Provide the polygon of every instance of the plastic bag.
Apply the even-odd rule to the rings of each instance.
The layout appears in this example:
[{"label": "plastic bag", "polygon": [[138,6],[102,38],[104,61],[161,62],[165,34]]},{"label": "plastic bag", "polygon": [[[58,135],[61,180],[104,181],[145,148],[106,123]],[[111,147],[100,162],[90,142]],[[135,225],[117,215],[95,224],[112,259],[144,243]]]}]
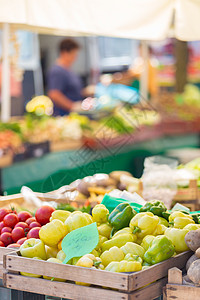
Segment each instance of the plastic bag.
[{"label": "plastic bag", "polygon": [[177,185],[175,180],[176,168],[178,163],[177,160],[164,157],[160,156],[154,156],[145,159],[144,166],[144,171],[142,176],[143,186],[143,197],[146,201],[150,201],[155,199],[164,202],[165,206],[170,209],[173,199],[177,192]]}]

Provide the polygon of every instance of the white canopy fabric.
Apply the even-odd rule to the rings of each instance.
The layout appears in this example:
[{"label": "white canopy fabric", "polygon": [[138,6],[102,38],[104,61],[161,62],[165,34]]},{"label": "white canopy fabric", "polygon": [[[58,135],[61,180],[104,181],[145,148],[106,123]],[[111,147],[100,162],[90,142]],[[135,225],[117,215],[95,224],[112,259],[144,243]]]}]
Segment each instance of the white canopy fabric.
[{"label": "white canopy fabric", "polygon": [[174,36],[178,39],[186,41],[193,41],[200,40],[200,0],[176,0],[175,3],[175,13],[174,32]]},{"label": "white canopy fabric", "polygon": [[62,35],[93,35],[108,36],[134,39],[156,41],[165,39],[169,34],[173,19],[173,34],[176,38],[189,41],[200,40],[200,0],[0,0],[0,24],[4,28],[3,41],[3,65],[2,88],[2,120],[6,121],[9,117],[10,108],[9,85],[5,83],[9,81],[9,60],[8,55],[9,33],[10,27],[29,30],[47,34]]},{"label": "white canopy fabric", "polygon": [[37,31],[39,33],[62,35],[98,35],[146,40],[160,40],[166,37],[171,23],[174,5],[174,0],[97,0],[9,0],[0,0],[0,23],[8,23],[19,28]]}]

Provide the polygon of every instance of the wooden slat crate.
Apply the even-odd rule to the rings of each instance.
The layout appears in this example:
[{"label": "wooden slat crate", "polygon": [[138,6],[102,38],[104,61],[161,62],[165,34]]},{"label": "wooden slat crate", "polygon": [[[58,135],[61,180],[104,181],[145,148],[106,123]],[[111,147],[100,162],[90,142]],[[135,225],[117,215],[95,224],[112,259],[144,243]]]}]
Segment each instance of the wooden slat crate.
[{"label": "wooden slat crate", "polygon": [[3,256],[9,253],[13,253],[14,251],[14,250],[10,248],[0,247],[0,279],[4,278],[3,277]]},{"label": "wooden slat crate", "polygon": [[71,139],[67,139],[63,141],[51,142],[50,143],[50,152],[55,152],[69,150],[73,150],[81,148],[81,147],[83,144],[82,140],[75,140]]},{"label": "wooden slat crate", "polygon": [[194,211],[199,209],[198,196],[197,180],[190,180],[188,188],[179,188],[173,200],[174,202],[178,202],[186,206],[192,210],[190,211]]},{"label": "wooden slat crate", "polygon": [[[187,259],[191,256],[191,252],[187,251],[151,267],[143,271],[132,273],[115,273],[102,270],[98,270],[62,264],[58,264],[37,260],[21,257],[13,253],[4,256],[4,266],[5,272],[3,276],[3,280],[4,284],[7,288],[20,290],[52,296],[55,296],[63,298],[89,300],[87,299],[108,300],[114,299],[117,300],[126,300],[139,299],[137,300],[152,299],[158,297],[162,294],[162,290],[167,281],[167,273],[169,268],[176,266],[182,269],[185,265]],[[59,282],[38,278],[26,277],[19,274],[19,272],[27,272],[36,274],[49,276],[55,278],[61,278],[67,280],[67,282]],[[91,284],[93,285],[91,287],[74,284],[74,281],[79,281]]]},{"label": "wooden slat crate", "polygon": [[0,157],[0,168],[4,168],[10,166],[13,162],[13,154],[10,152],[8,152],[4,154]]},{"label": "wooden slat crate", "polygon": [[175,267],[171,269],[170,269],[168,273],[168,283],[166,286],[166,291],[165,289],[166,296],[166,300],[176,299],[177,300],[200,299],[200,287],[197,287],[197,286],[184,283],[184,276],[182,276],[182,271]]},{"label": "wooden slat crate", "polygon": [[[174,197],[173,201],[173,205],[177,202],[178,202],[186,206],[192,210],[190,211],[194,211],[199,209],[200,196],[200,192],[198,191],[197,184],[197,180],[190,180],[189,185],[187,188],[178,188],[176,195]],[[139,193],[142,197],[143,191],[143,187],[142,180],[139,185]]]}]

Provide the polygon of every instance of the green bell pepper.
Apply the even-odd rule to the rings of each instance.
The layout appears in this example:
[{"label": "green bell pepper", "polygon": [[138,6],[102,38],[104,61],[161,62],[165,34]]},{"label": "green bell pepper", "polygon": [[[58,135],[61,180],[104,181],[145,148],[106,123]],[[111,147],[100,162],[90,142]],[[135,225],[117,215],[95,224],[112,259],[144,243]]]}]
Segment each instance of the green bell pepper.
[{"label": "green bell pepper", "polygon": [[113,232],[129,226],[130,221],[137,212],[127,203],[120,203],[112,212],[109,216],[108,218],[108,222],[112,225],[113,229],[111,233],[111,237],[113,233]]},{"label": "green bell pepper", "polygon": [[170,218],[171,213],[167,211],[163,212],[162,213],[162,217],[168,221],[169,221],[169,216]]},{"label": "green bell pepper", "polygon": [[158,200],[154,200],[147,202],[144,206],[140,208],[140,212],[151,212],[155,215],[162,217],[163,216],[162,213],[166,211],[167,211],[167,209],[163,202],[162,202]]},{"label": "green bell pepper", "polygon": [[198,224],[200,223],[200,214],[198,213],[194,213],[196,214],[191,214],[192,217],[195,223]]},{"label": "green bell pepper", "polygon": [[152,242],[149,248],[145,253],[144,255],[144,259],[147,263],[151,264],[155,264],[167,259],[174,255],[175,249],[171,241],[165,236],[157,236]]}]

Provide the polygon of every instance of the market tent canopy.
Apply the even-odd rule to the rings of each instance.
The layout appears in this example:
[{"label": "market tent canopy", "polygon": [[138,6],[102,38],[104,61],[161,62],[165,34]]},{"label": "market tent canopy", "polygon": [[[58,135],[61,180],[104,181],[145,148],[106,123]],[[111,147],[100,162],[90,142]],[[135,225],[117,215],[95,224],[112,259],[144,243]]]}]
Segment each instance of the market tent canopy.
[{"label": "market tent canopy", "polygon": [[200,39],[200,33],[199,29],[200,21],[200,0],[119,0],[52,0],[0,0],[0,23],[9,23],[14,27],[35,31],[39,33],[62,35],[98,35],[146,40],[161,40],[167,37],[173,20],[173,35],[177,38],[183,40],[196,40]]},{"label": "market tent canopy", "polygon": [[99,35],[116,37],[131,38],[145,40],[159,40],[163,39],[167,36],[173,15],[174,0],[120,0],[68,0],[0,0],[0,23],[9,23],[14,27],[36,31],[40,33],[62,35]]}]

